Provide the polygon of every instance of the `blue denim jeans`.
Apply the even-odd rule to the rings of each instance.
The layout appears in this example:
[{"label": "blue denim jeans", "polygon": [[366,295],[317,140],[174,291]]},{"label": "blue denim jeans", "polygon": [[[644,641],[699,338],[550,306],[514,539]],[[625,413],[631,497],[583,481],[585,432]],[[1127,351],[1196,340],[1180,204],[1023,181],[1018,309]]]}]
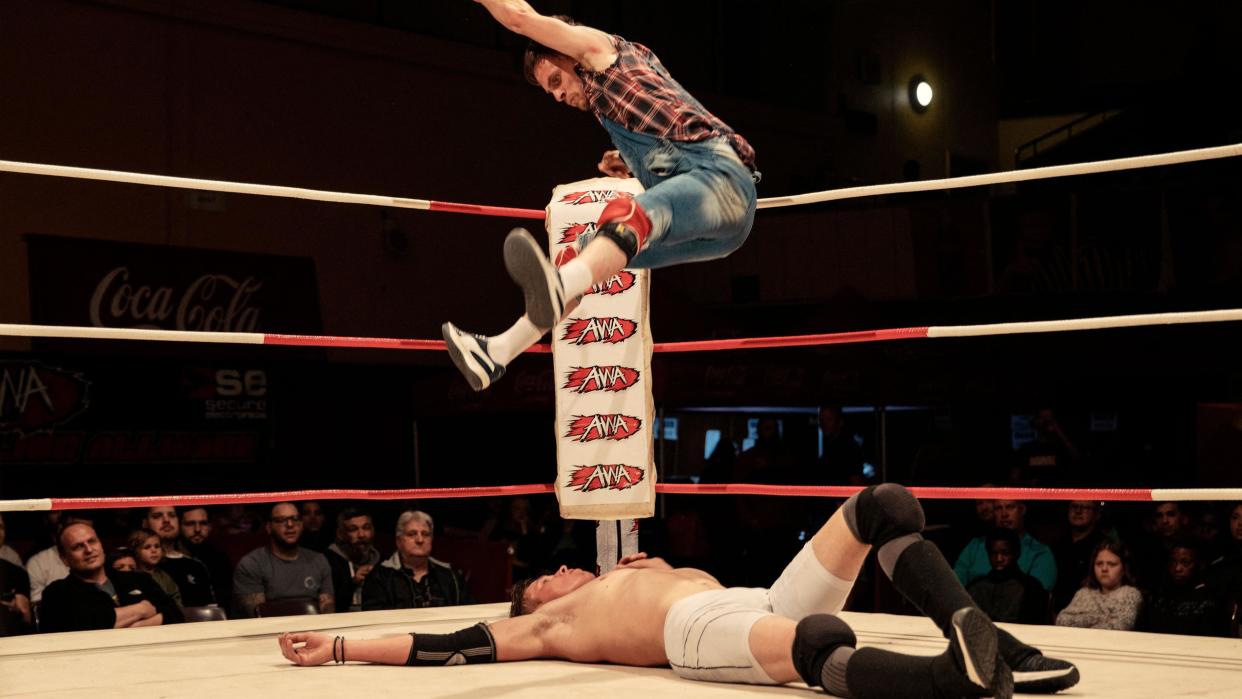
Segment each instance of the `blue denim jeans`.
[{"label": "blue denim jeans", "polygon": [[[630,170],[647,190],[635,198],[652,222],[652,230],[646,246],[629,263],[630,268],[652,268],[722,258],[741,247],[750,232],[756,208],[756,177],[741,161],[725,138],[717,138],[695,143],[671,141],[629,131],[612,121],[602,120]],[[587,238],[579,243],[583,248],[591,240]]]}]

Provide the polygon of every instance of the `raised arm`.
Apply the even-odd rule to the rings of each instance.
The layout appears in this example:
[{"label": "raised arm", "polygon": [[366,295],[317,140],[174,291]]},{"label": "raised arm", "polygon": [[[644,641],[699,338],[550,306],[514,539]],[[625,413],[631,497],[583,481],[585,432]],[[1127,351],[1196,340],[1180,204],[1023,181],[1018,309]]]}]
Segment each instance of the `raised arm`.
[{"label": "raised arm", "polygon": [[607,69],[616,59],[617,55],[609,35],[591,27],[568,24],[556,18],[540,15],[524,0],[475,0],[486,8],[496,20],[508,29],[572,58],[587,69],[597,72]]}]

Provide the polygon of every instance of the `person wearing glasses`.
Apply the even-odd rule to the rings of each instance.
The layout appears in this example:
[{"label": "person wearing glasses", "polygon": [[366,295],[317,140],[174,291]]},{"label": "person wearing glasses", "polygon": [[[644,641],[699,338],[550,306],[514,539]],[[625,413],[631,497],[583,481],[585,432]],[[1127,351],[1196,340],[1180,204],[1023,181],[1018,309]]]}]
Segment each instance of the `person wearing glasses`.
[{"label": "person wearing glasses", "polygon": [[316,602],[320,613],[335,612],[334,591],[330,566],[323,554],[298,546],[304,526],[298,510],[293,503],[283,502],[273,505],[265,528],[269,537],[268,545],[251,551],[242,558],[234,573],[234,615],[243,618],[256,616],[256,608],[265,602],[283,599],[308,598]]}]

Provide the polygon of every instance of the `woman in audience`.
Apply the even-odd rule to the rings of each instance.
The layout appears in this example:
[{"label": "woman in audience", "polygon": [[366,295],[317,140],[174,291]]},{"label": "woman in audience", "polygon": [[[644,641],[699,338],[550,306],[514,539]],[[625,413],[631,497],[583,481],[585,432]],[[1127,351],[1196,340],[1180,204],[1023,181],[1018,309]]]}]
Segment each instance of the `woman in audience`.
[{"label": "woman in audience", "polygon": [[1105,539],[1094,550],[1090,572],[1068,606],[1056,618],[1056,625],[1076,627],[1127,630],[1133,630],[1142,604],[1142,593],[1135,587],[1130,568],[1130,554],[1124,544]]},{"label": "woman in audience", "polygon": [[139,528],[130,533],[127,546],[134,552],[138,571],[149,574],[166,594],[178,605],[182,604],[181,593],[176,583],[167,572],[157,567],[164,555],[162,542],[158,534],[148,528]]}]

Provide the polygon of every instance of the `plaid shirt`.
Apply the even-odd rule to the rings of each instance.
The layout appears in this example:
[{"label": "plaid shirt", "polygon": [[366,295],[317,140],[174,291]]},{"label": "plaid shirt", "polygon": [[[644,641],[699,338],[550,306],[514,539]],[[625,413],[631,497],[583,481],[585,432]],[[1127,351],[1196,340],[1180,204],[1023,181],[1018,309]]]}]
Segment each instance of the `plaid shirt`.
[{"label": "plaid shirt", "polygon": [[577,72],[583,80],[591,110],[601,122],[605,117],[631,131],[674,141],[698,142],[717,137],[725,137],[748,169],[755,170],[755,152],[747,141],[709,111],[674,80],[655,55],[647,47],[613,36],[613,42],[619,56],[612,66],[597,74],[578,65]]}]

